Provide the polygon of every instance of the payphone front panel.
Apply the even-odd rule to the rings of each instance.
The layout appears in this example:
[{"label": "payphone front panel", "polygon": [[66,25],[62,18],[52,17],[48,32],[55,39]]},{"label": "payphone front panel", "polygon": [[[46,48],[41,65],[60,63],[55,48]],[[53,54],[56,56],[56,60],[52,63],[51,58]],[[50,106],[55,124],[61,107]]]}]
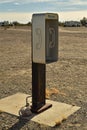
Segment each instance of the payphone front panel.
[{"label": "payphone front panel", "polygon": [[33,62],[38,63],[45,63],[45,23],[43,15],[34,14],[32,20],[32,54]]}]

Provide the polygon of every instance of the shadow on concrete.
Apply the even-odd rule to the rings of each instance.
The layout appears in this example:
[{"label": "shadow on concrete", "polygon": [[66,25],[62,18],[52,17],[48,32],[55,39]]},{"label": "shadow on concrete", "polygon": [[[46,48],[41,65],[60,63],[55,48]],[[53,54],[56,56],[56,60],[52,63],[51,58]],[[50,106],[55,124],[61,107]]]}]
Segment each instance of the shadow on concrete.
[{"label": "shadow on concrete", "polygon": [[36,114],[31,113],[33,114],[32,115],[26,118],[22,118],[18,117],[19,121],[14,124],[14,125],[9,128],[9,130],[19,130],[31,120]]}]

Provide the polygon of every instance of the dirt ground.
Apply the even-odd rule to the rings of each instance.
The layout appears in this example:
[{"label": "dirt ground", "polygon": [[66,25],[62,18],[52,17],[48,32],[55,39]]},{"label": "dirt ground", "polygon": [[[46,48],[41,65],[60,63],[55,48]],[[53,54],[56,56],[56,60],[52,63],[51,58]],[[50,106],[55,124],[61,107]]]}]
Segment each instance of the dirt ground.
[{"label": "dirt ground", "polygon": [[[56,101],[63,102],[69,104],[76,105],[81,107],[81,109],[75,113],[60,125],[53,128],[49,127],[50,126],[41,125],[32,121],[25,122],[27,121],[17,119],[17,117],[1,112],[0,113],[0,130],[87,130],[87,28],[83,27],[73,28],[75,27],[69,28],[65,28],[61,27],[60,29],[59,27],[59,58],[58,62],[53,63],[49,64],[46,65],[46,87],[49,89],[54,88],[58,90],[58,93],[50,95],[50,99]],[[30,27],[26,27],[28,28],[12,28],[6,29],[0,28],[0,99],[9,96],[18,92],[22,92],[27,94],[31,94],[31,76],[32,78],[31,71],[31,31]]]}]

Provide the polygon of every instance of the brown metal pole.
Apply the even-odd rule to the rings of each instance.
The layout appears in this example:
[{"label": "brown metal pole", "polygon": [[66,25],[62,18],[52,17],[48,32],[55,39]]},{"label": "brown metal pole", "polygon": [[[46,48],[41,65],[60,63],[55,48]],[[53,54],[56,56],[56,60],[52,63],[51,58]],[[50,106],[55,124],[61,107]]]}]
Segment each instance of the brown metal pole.
[{"label": "brown metal pole", "polygon": [[45,72],[46,67],[45,64],[35,63],[32,62],[32,110],[35,111],[36,111],[44,105],[45,105],[45,86],[46,80],[45,82],[46,77]]},{"label": "brown metal pole", "polygon": [[46,83],[46,65],[45,64],[37,63],[32,62],[32,104],[31,111],[35,113],[39,113],[47,109],[53,105],[50,104],[46,104],[45,101],[45,97]]}]

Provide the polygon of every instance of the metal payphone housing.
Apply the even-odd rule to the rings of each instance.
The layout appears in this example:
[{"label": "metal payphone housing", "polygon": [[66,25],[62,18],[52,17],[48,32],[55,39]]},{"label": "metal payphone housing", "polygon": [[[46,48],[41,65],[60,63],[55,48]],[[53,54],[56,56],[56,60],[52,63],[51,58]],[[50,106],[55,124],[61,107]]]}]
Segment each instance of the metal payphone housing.
[{"label": "metal payphone housing", "polygon": [[35,63],[40,63],[44,64],[54,62],[58,60],[58,16],[57,14],[49,13],[44,13],[42,14],[33,14],[32,19],[32,36],[33,34],[32,41],[33,44],[32,47],[33,45],[32,50],[32,61]]}]

